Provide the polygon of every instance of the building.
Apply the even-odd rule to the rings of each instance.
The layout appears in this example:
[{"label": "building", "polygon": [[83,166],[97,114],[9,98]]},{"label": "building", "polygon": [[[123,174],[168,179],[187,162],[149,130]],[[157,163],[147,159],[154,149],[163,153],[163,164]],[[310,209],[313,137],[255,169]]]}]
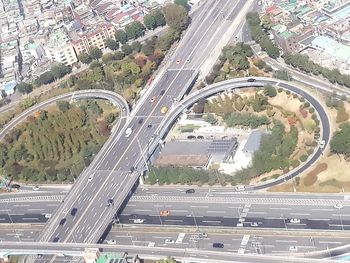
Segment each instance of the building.
[{"label": "building", "polygon": [[249,157],[252,157],[256,151],[260,148],[260,145],[261,139],[264,134],[264,132],[259,130],[256,130],[252,131],[247,140],[242,150],[245,155]]},{"label": "building", "polygon": [[138,256],[134,256],[132,257],[127,255],[127,253],[101,253],[100,255],[95,262],[98,263],[140,263]]},{"label": "building", "polygon": [[46,55],[49,60],[61,63],[67,65],[71,65],[78,61],[77,56],[74,50],[72,45],[70,44],[69,39],[66,33],[61,29],[54,31],[50,36],[49,39],[44,48]]},{"label": "building", "polygon": [[109,38],[114,38],[115,33],[115,29],[112,24],[106,22],[104,23],[99,23],[93,28],[86,30],[82,29],[79,31],[71,32],[71,43],[74,48],[77,55],[85,52],[86,53],[93,47],[97,47],[101,49],[106,48],[105,44],[105,40]]}]

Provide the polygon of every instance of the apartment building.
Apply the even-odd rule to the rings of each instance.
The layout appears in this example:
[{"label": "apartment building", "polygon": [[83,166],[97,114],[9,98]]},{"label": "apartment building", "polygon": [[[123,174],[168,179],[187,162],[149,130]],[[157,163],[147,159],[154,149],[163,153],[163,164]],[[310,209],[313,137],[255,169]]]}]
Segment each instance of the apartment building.
[{"label": "apartment building", "polygon": [[71,43],[74,48],[77,55],[88,52],[92,47],[97,47],[101,49],[105,49],[105,40],[109,38],[114,38],[115,33],[115,29],[113,25],[109,23],[105,22],[101,22],[93,28],[89,29],[85,31],[83,30],[72,32],[70,33],[71,39]]}]

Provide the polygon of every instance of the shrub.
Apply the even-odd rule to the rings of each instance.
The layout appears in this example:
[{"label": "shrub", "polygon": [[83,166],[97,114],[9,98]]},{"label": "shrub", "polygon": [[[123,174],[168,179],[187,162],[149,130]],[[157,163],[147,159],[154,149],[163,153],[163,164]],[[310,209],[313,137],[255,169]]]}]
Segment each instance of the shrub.
[{"label": "shrub", "polygon": [[301,155],[299,159],[300,159],[301,162],[305,162],[307,160],[308,156],[309,155],[304,154],[302,155]]},{"label": "shrub", "polygon": [[309,107],[309,113],[311,114],[315,112],[315,109],[311,107],[310,109]]},{"label": "shrub", "polygon": [[305,102],[303,105],[304,108],[308,108],[310,105],[310,103],[309,102]]},{"label": "shrub", "polygon": [[277,92],[278,90],[278,93],[280,93],[284,90],[282,88],[278,88]]}]

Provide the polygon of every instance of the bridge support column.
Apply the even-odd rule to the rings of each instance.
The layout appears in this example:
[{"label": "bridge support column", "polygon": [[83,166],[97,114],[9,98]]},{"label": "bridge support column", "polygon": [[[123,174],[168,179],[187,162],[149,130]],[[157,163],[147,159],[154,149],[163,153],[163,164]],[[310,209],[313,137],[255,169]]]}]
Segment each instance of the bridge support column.
[{"label": "bridge support column", "polygon": [[85,263],[95,263],[100,256],[100,249],[98,248],[86,248],[83,253],[83,256]]},{"label": "bridge support column", "polygon": [[9,256],[7,256],[1,255],[0,258],[2,260],[5,262],[8,262],[9,260]]}]

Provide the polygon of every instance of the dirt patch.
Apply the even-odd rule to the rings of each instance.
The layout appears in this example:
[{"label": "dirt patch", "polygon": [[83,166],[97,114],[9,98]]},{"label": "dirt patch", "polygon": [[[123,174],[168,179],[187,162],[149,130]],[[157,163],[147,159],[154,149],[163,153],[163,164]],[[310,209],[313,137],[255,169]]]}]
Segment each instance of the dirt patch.
[{"label": "dirt patch", "polygon": [[328,167],[327,163],[322,163],[320,164],[319,164],[310,172],[303,178],[303,182],[305,186],[310,186],[316,183],[318,178],[318,174],[319,174],[324,171],[326,171]]}]

